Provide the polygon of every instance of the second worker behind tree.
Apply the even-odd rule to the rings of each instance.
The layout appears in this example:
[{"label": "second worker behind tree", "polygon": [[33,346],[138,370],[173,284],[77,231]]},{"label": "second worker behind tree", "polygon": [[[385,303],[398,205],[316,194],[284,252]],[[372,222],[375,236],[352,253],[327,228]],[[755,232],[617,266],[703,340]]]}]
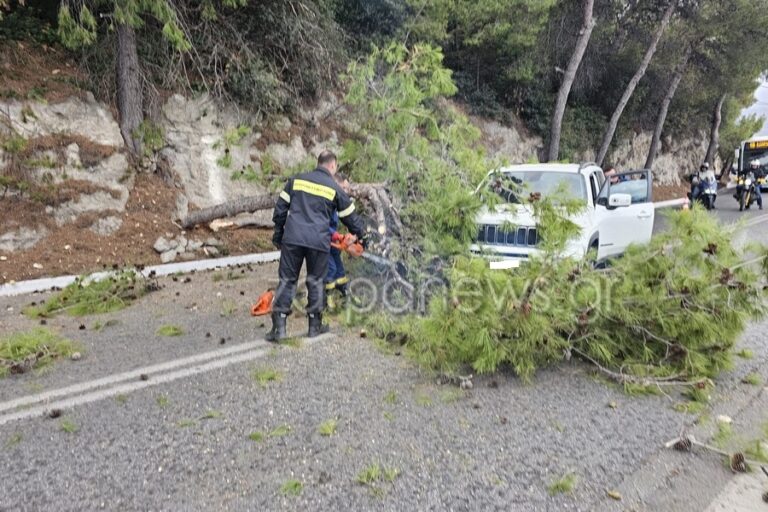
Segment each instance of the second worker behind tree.
[{"label": "second worker behind tree", "polygon": [[279,281],[273,305],[272,328],[265,338],[269,341],[275,342],[287,337],[286,325],[296,291],[299,276],[304,260],[307,267],[306,283],[308,294],[308,337],[314,337],[329,330],[321,321],[324,302],[324,280],[327,274],[330,248],[329,226],[334,212],[338,212],[339,219],[365,245],[363,221],[355,211],[354,203],[333,178],[337,170],[337,159],[333,153],[326,150],[319,154],[317,168],[310,172],[298,175],[288,180],[276,204],[273,216],[274,228],[273,243],[281,252],[278,275]]}]

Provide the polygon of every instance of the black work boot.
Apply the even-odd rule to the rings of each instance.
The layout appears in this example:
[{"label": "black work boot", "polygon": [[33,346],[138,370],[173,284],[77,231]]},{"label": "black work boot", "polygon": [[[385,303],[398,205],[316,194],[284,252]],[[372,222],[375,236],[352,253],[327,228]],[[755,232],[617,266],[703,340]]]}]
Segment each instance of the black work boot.
[{"label": "black work boot", "polygon": [[272,330],[266,334],[265,339],[270,342],[276,343],[288,337],[286,329],[287,315],[280,313],[272,312]]},{"label": "black work boot", "polygon": [[308,332],[307,337],[312,338],[316,337],[322,334],[329,332],[330,328],[329,326],[322,323],[322,313],[309,313],[308,316]]}]

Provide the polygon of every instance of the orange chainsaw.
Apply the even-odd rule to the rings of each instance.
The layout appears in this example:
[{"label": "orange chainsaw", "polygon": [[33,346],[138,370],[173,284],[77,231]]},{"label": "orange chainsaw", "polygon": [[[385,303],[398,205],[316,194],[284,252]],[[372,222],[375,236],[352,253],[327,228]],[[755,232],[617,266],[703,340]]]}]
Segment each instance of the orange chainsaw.
[{"label": "orange chainsaw", "polygon": [[334,232],[331,238],[331,247],[346,253],[350,256],[356,258],[364,255],[364,249],[362,245],[355,235],[349,233],[343,235],[337,232]]},{"label": "orange chainsaw", "polygon": [[335,231],[331,238],[331,246],[345,253],[354,258],[361,257],[379,266],[388,267],[392,267],[392,262],[386,258],[366,252],[362,244],[355,235],[349,233],[343,235]]}]

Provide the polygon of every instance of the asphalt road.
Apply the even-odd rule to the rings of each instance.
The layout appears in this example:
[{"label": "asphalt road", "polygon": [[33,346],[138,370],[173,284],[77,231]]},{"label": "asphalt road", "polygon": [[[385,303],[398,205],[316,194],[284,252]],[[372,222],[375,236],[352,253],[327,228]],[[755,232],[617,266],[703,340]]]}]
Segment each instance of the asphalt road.
[{"label": "asphalt road", "polygon": [[[700,511],[727,494],[737,480],[716,456],[702,453],[680,454],[662,446],[696,418],[673,411],[674,400],[666,397],[631,397],[593,377],[589,367],[573,361],[538,373],[532,385],[525,385],[509,373],[474,379],[474,389],[464,392],[452,385],[438,385],[401,355],[380,348],[374,341],[337,326],[333,333],[311,343],[275,348],[260,341],[267,328],[248,314],[248,305],[273,281],[276,265],[242,267],[220,281],[210,273],[163,279],[164,288],[121,312],[82,319],[60,317],[47,324],[85,346],[81,361],[63,361],[43,373],[28,374],[0,380],[0,510],[394,510],[510,510],[514,511],[605,510]],[[720,378],[709,419],[690,428],[699,440],[711,437],[719,413],[733,417],[734,446],[758,435],[768,416],[764,388],[741,383],[743,376],[755,372],[768,380],[768,357],[763,324],[751,326],[739,344],[756,354]],[[0,301],[0,330],[8,332],[38,325],[18,314],[23,305],[44,298],[44,294]],[[720,197],[716,215],[730,223],[744,217],[752,221],[749,237],[768,242],[758,211],[739,213],[731,197]],[[571,472],[576,480],[572,492],[550,496],[549,486]],[[160,325],[180,326],[185,334],[168,339],[155,334]],[[320,435],[318,428],[330,419],[337,423],[333,436]],[[373,477],[377,466],[381,474],[366,485],[357,481],[367,467]],[[306,328],[302,319],[293,317],[289,330],[298,335]],[[292,480],[302,483],[298,496],[288,490]],[[274,370],[276,380],[259,383],[254,374],[265,379]],[[620,502],[608,497],[607,490],[621,493]],[[60,418],[47,417],[50,409],[61,409]],[[766,505],[755,501],[754,511]]]}]

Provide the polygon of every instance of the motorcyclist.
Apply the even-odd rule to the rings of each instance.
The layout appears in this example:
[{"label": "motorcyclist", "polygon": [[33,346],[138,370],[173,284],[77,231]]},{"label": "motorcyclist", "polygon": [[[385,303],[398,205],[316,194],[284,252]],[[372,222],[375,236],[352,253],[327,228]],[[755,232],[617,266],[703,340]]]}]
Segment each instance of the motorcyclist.
[{"label": "motorcyclist", "polygon": [[704,178],[709,175],[710,167],[708,162],[703,162],[698,171],[689,177],[691,184],[690,200],[695,202],[705,189]]}]

